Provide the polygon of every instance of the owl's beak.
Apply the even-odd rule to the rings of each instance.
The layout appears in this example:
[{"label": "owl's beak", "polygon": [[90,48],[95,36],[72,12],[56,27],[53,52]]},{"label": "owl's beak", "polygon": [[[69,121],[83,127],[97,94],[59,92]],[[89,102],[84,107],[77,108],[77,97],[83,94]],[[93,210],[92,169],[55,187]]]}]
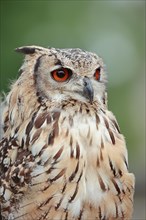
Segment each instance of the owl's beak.
[{"label": "owl's beak", "polygon": [[85,76],[83,80],[84,84],[84,89],[83,90],[84,94],[89,100],[92,105],[94,94],[94,90],[91,82],[89,78]]}]

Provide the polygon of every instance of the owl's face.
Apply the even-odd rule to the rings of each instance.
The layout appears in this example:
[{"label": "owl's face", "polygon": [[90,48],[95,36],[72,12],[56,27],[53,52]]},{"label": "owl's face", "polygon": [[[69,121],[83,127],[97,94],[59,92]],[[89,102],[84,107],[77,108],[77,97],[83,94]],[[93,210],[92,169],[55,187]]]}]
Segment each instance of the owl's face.
[{"label": "owl's face", "polygon": [[[64,100],[72,99],[77,100],[81,102],[88,102],[92,104],[95,101],[102,102],[105,93],[106,75],[104,71],[104,67],[102,59],[97,56],[96,54],[81,50],[82,49],[65,49],[45,48],[33,46],[28,47],[22,47],[15,50],[27,54],[26,61],[28,66],[28,62],[33,63],[33,71],[37,92],[42,96],[54,102],[61,102]],[[23,64],[22,69],[27,65]]]}]

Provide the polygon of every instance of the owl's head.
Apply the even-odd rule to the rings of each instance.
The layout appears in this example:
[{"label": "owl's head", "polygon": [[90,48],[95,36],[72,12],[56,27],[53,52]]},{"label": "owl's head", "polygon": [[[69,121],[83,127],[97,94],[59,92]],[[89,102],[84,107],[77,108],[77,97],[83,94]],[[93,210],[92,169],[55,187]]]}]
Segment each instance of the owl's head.
[{"label": "owl's head", "polygon": [[91,104],[98,100],[98,103],[105,103],[106,85],[106,76],[102,59],[96,55],[96,54],[79,49],[64,49],[46,48],[35,46],[26,46],[17,48],[16,51],[26,54],[25,61],[23,65],[20,70],[23,75],[26,71],[33,76],[37,93],[40,96],[48,99],[53,102],[57,102],[61,103],[62,101],[67,100],[73,99],[82,102],[87,102]]}]

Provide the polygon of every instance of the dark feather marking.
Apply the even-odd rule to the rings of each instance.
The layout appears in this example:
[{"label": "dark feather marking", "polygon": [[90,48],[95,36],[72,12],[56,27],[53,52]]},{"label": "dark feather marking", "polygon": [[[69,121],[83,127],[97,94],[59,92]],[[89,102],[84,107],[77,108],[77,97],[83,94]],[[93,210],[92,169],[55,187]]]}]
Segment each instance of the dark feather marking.
[{"label": "dark feather marking", "polygon": [[66,117],[64,116],[61,121],[62,125],[66,119]]},{"label": "dark feather marking", "polygon": [[103,156],[101,148],[100,150],[100,158],[101,162],[103,160]]},{"label": "dark feather marking", "polygon": [[97,161],[96,164],[98,168],[100,166],[100,162],[98,156],[97,157]]},{"label": "dark feather marking", "polygon": [[115,138],[113,132],[109,129],[108,131],[113,145],[115,145]]},{"label": "dark feather marking", "polygon": [[54,156],[53,159],[56,160],[60,157],[63,151],[64,147],[63,145]]},{"label": "dark feather marking", "polygon": [[37,118],[36,119],[34,124],[37,129],[40,128],[47,118],[48,114],[46,111],[45,113],[43,113],[39,114]]},{"label": "dark feather marking", "polygon": [[4,120],[4,123],[7,123],[9,120],[9,115],[7,114]]},{"label": "dark feather marking", "polygon": [[49,203],[53,198],[53,196],[50,197],[44,202],[39,205],[39,208]]},{"label": "dark feather marking", "polygon": [[64,196],[62,196],[62,197],[55,207],[55,210],[57,210],[60,206],[63,200]]},{"label": "dark feather marking", "polygon": [[33,127],[33,120],[31,120],[28,124],[26,128],[25,133],[27,135],[29,135],[30,132]]},{"label": "dark feather marking", "polygon": [[[41,156],[44,151],[48,146],[47,144],[44,144],[41,150],[38,155],[39,157],[40,155],[40,163],[41,161]],[[48,160],[44,163],[44,166],[47,164]],[[50,158],[49,157],[49,159],[50,159]],[[39,162],[38,163],[39,165]]]},{"label": "dark feather marking", "polygon": [[117,190],[118,196],[121,192],[121,191],[118,185],[114,179],[112,179],[112,182],[115,187],[115,189]]},{"label": "dark feather marking", "polygon": [[87,114],[91,113],[90,112],[90,110],[88,109],[86,109]]},{"label": "dark feather marking", "polygon": [[65,102],[62,106],[62,109],[65,109],[67,105]]},{"label": "dark feather marking", "polygon": [[99,219],[102,219],[101,208],[99,205]]},{"label": "dark feather marking", "polygon": [[54,136],[56,136],[57,137],[59,133],[59,130],[58,121],[55,121],[54,125],[53,126],[54,132]]},{"label": "dark feather marking", "polygon": [[0,146],[1,148],[6,141],[6,138],[2,138],[0,142]]},{"label": "dark feather marking", "polygon": [[49,134],[48,141],[48,145],[53,145],[54,144],[54,140],[55,136],[58,136],[59,131],[58,122],[55,122],[53,126],[53,131]]},{"label": "dark feather marking", "polygon": [[98,114],[95,115],[96,119],[96,127],[98,130],[98,125],[100,121],[100,119],[98,115]]},{"label": "dark feather marking", "polygon": [[27,149],[23,150],[20,152],[19,153],[17,157],[17,161],[18,161],[22,162],[24,158],[28,157],[29,153],[30,154],[29,150],[25,150]]},{"label": "dark feather marking", "polygon": [[[41,105],[42,105],[43,98],[37,90],[36,94],[38,103]],[[36,82],[36,79],[35,80]]]},{"label": "dark feather marking", "polygon": [[123,176],[123,174],[121,170],[119,168],[118,172],[120,176]]},{"label": "dark feather marking", "polygon": [[62,169],[54,178],[50,179],[49,179],[51,183],[57,180],[63,176],[65,174],[66,168]]},{"label": "dark feather marking", "polygon": [[46,172],[48,174],[49,174],[53,171],[52,170],[56,169],[54,167],[50,167]]},{"label": "dark feather marking", "polygon": [[118,195],[118,200],[119,198],[120,203],[122,203],[122,199],[120,195]]},{"label": "dark feather marking", "polygon": [[34,120],[36,116],[37,112],[36,111],[33,115],[31,120],[28,124],[26,128],[25,134],[28,135],[29,135],[30,132],[33,127]]},{"label": "dark feather marking", "polygon": [[116,176],[116,171],[113,165],[111,160],[110,159],[109,157],[109,164],[114,176]]},{"label": "dark feather marking", "polygon": [[115,144],[115,138],[113,133],[109,127],[109,123],[107,119],[105,117],[104,119],[105,125],[109,133],[111,140],[113,144],[114,146]]},{"label": "dark feather marking", "polygon": [[106,97],[104,95],[102,99],[103,100],[103,104],[106,104]]},{"label": "dark feather marking", "polygon": [[41,55],[36,59],[36,62],[34,66],[34,72],[36,75],[36,71],[37,72],[40,65],[40,60],[44,55],[45,54]]},{"label": "dark feather marking", "polygon": [[51,121],[51,117],[48,113],[47,118],[47,124],[50,124],[52,120]]},{"label": "dark feather marking", "polygon": [[24,146],[24,139],[22,137],[21,144],[22,149]]},{"label": "dark feather marking", "polygon": [[20,126],[18,126],[17,128],[16,126],[15,133],[15,134],[18,133]]},{"label": "dark feather marking", "polygon": [[[36,220],[42,220],[46,219],[46,218],[50,211],[52,207],[51,205],[50,208],[45,212],[43,212],[45,213],[41,215],[39,219]],[[39,207],[38,206],[38,208],[39,208]]]},{"label": "dark feather marking", "polygon": [[68,219],[68,211],[64,211],[66,212],[65,219],[66,220]]},{"label": "dark feather marking", "polygon": [[125,196],[125,192],[124,189],[122,189],[122,192]]},{"label": "dark feather marking", "polygon": [[26,138],[25,145],[27,148],[29,145],[30,138],[29,134]]},{"label": "dark feather marking", "polygon": [[17,140],[18,142],[17,138],[15,138],[11,140],[12,145],[14,146],[18,146]]},{"label": "dark feather marking", "polygon": [[8,127],[7,123],[4,123],[3,130],[5,132],[6,132],[9,126]]},{"label": "dark feather marking", "polygon": [[53,125],[53,130],[49,136],[48,140],[48,144],[50,145],[53,145],[54,141],[54,138],[58,136],[59,132],[59,130],[58,121],[60,116],[60,112],[54,112],[53,116],[53,120],[55,121]]},{"label": "dark feather marking", "polygon": [[48,185],[41,190],[43,192],[47,190],[49,187],[50,189],[51,184],[49,183]]},{"label": "dark feather marking", "polygon": [[101,147],[103,150],[104,146],[104,145],[102,137],[101,138]]},{"label": "dark feather marking", "polygon": [[69,201],[70,204],[75,198],[77,194],[78,190],[78,185],[77,183],[76,188],[74,192]]},{"label": "dark feather marking", "polygon": [[106,118],[104,118],[105,125],[108,130],[109,128],[109,124]]},{"label": "dark feather marking", "polygon": [[20,177],[19,179],[18,174],[20,170],[17,166],[17,168],[15,168],[13,172],[11,177],[13,181],[19,185],[18,183],[20,182]]},{"label": "dark feather marking", "polygon": [[119,133],[121,133],[120,130],[120,129],[116,121],[114,120],[112,120],[113,123]]},{"label": "dark feather marking", "polygon": [[98,178],[100,186],[103,191],[106,191],[106,188],[104,183],[100,175],[98,173]]},{"label": "dark feather marking", "polygon": [[75,177],[78,171],[79,167],[79,160],[76,166],[75,170],[71,175],[69,178],[70,183]]},{"label": "dark feather marking", "polygon": [[80,155],[80,148],[78,142],[76,145],[76,159],[79,159]]},{"label": "dark feather marking", "polygon": [[83,171],[81,171],[79,178],[78,178],[77,182],[78,184],[83,174]]},{"label": "dark feather marking", "polygon": [[70,148],[71,152],[70,153],[70,157],[73,158],[74,156],[74,151],[72,147],[73,139],[71,135],[70,140]]},{"label": "dark feather marking", "polygon": [[118,207],[116,203],[115,202],[116,214],[116,218],[118,218]]},{"label": "dark feather marking", "polygon": [[128,169],[129,169],[127,161],[125,157],[123,156],[124,161],[128,171]]},{"label": "dark feather marking", "polygon": [[81,220],[83,213],[83,209],[81,209],[80,212],[78,219],[79,220]]},{"label": "dark feather marking", "polygon": [[133,205],[133,198],[132,200],[129,196],[128,198]]},{"label": "dark feather marking", "polygon": [[42,129],[38,129],[38,131],[37,129],[33,136],[31,141],[32,145],[39,137],[42,131]]},{"label": "dark feather marking", "polygon": [[66,188],[67,184],[67,183],[65,183],[62,190],[62,192],[63,194]]},{"label": "dark feather marking", "polygon": [[60,114],[60,113],[61,112],[57,111],[53,113],[53,120],[59,120]]},{"label": "dark feather marking", "polygon": [[55,134],[53,130],[49,135],[48,140],[48,145],[53,145],[54,141]]}]

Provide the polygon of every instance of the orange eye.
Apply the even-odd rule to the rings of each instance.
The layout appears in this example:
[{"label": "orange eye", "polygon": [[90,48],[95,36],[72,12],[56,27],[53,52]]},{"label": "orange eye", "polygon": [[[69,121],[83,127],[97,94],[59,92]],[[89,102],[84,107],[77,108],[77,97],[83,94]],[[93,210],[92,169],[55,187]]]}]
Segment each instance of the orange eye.
[{"label": "orange eye", "polygon": [[94,74],[95,79],[98,81],[100,80],[100,69],[101,71],[100,67],[98,68],[97,68]]},{"label": "orange eye", "polygon": [[65,82],[71,75],[71,70],[70,70],[66,68],[62,68],[62,69],[55,70],[51,72],[52,77],[55,81],[60,82]]}]

